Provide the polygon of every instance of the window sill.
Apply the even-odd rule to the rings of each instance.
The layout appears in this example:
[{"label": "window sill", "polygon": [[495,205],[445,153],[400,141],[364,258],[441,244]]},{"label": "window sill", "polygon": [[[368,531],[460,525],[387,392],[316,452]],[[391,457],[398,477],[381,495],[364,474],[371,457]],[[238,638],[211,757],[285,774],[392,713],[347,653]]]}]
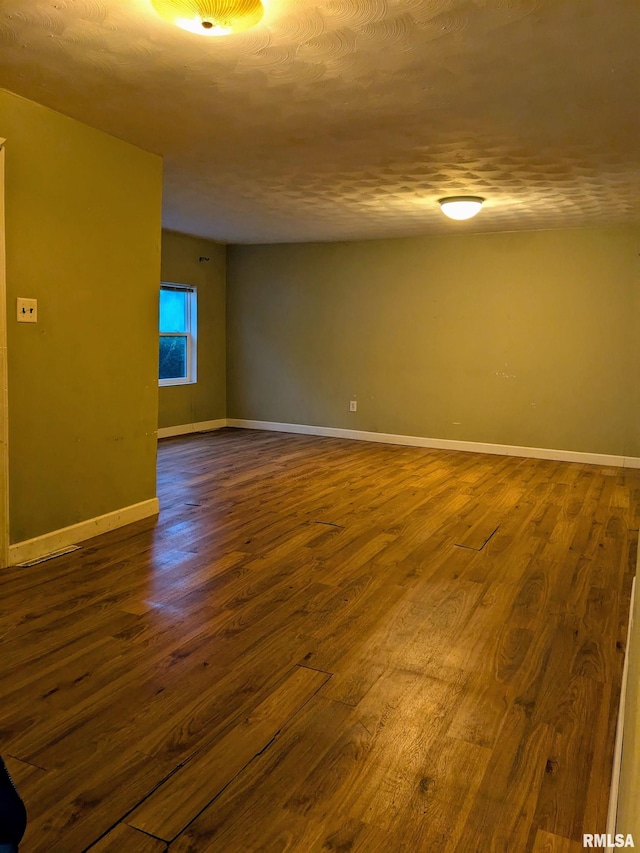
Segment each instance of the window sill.
[{"label": "window sill", "polygon": [[174,379],[168,380],[159,380],[159,387],[169,387],[179,385],[185,385],[196,384],[197,380],[193,379]]}]

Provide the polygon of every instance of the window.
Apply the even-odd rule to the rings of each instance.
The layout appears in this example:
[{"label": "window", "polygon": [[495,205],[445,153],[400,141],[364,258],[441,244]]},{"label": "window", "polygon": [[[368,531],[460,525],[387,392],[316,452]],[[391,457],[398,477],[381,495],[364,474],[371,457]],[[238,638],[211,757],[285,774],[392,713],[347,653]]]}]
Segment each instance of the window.
[{"label": "window", "polygon": [[197,332],[196,289],[185,285],[162,283],[160,292],[159,329],[160,333],[159,350],[159,384],[165,386],[192,383],[196,382],[196,338]]}]

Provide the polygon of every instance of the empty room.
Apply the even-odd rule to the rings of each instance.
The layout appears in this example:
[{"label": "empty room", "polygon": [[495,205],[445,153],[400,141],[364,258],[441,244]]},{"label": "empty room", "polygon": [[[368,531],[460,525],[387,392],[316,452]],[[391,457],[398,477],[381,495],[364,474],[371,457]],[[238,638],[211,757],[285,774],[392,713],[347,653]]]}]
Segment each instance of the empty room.
[{"label": "empty room", "polygon": [[561,853],[640,846],[640,595],[635,585],[640,507],[640,4],[632,0],[77,0],[0,0],[0,853],[322,853]]}]

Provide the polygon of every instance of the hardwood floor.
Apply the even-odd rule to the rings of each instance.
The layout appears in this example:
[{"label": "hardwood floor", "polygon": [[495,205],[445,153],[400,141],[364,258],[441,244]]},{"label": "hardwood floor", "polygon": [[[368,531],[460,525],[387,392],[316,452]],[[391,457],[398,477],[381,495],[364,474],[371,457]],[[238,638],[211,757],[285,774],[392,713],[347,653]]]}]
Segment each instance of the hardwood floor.
[{"label": "hardwood floor", "polygon": [[605,832],[613,748],[640,513],[640,471],[245,431],[223,430],[159,443],[160,519],[140,522],[86,542],[81,550],[31,568],[3,571],[0,592],[0,634],[4,675],[0,684],[0,749],[27,804],[30,822],[20,853],[157,853],[283,851],[358,851],[362,853],[573,853],[581,848],[582,832]]}]

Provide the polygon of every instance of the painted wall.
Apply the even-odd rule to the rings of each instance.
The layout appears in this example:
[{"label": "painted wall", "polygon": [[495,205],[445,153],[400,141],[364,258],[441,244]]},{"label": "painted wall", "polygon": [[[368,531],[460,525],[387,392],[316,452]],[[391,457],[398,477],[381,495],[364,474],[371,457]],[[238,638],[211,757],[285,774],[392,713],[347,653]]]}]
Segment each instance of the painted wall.
[{"label": "painted wall", "polygon": [[[5,91],[0,91],[0,136],[6,137],[6,232],[8,308],[10,538],[17,542],[155,497],[158,344],[157,329],[160,256],[162,169],[160,158]],[[37,298],[39,320],[36,326],[16,323],[16,296]]]},{"label": "painted wall", "polygon": [[[159,428],[213,420],[226,417],[226,331],[225,327],[226,247],[222,244],[169,231],[162,231],[162,280],[197,287],[198,317],[197,359],[197,382],[189,385],[161,387],[159,391]],[[207,257],[210,261],[200,262],[199,257]]]},{"label": "painted wall", "polygon": [[[491,443],[640,456],[638,377],[640,340],[636,334],[640,272],[640,228],[616,228],[455,236],[344,243],[229,247],[228,255],[228,416]],[[358,413],[349,413],[349,399],[358,399]]]}]

